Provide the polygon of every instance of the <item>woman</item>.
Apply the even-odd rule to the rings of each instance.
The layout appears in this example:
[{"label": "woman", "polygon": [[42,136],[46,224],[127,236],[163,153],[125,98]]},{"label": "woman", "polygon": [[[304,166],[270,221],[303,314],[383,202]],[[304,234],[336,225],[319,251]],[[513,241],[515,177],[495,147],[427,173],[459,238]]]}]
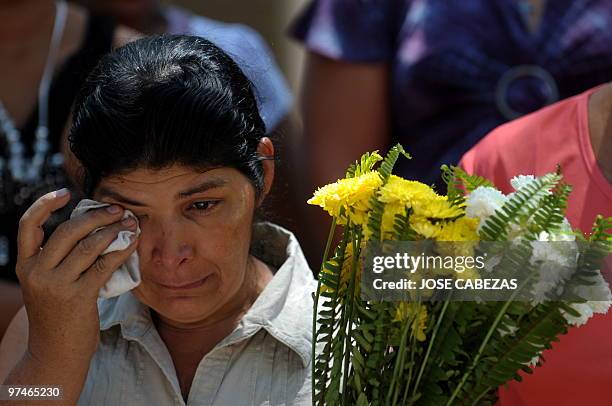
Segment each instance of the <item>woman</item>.
[{"label": "woman", "polygon": [[[575,97],[569,98],[532,114],[499,127],[488,135],[462,158],[461,165],[470,173],[477,174],[491,180],[505,193],[511,193],[509,182],[515,175],[527,173],[540,174],[553,170],[558,164],[562,169],[564,181],[572,185],[566,217],[574,229],[591,230],[593,220],[597,215],[612,216],[612,136],[609,129],[612,122],[612,84],[608,83],[588,90]],[[606,314],[597,314],[584,325],[570,330],[541,355],[546,361],[531,374],[520,372],[521,380],[510,382],[500,389],[498,406],[530,406],[548,404],[559,406],[582,404],[592,406],[610,405],[610,383],[612,379],[612,348],[609,338],[612,327],[612,312]],[[608,256],[601,270],[608,283],[612,282],[612,254]],[[559,385],[559,382],[572,382],[572,385]]]},{"label": "woman", "polygon": [[[234,62],[218,48],[204,39],[182,35],[141,39],[105,57],[89,77],[76,104],[70,147],[84,168],[83,185],[86,196],[112,205],[62,223],[41,249],[43,237],[40,227],[52,212],[69,201],[67,190],[51,193],[38,200],[22,218],[19,236],[20,250],[17,271],[22,283],[27,314],[21,311],[7,333],[0,351],[0,379],[8,385],[32,383],[63,385],[64,402],[101,405],[199,404],[232,405],[273,403],[310,404],[311,308],[315,281],[292,234],[268,223],[253,225],[255,213],[269,191],[274,175],[274,147],[267,137],[248,81]],[[143,282],[133,291],[96,303],[97,294],[114,270],[137,250]],[[135,222],[119,222],[125,208],[138,216],[141,234],[127,249],[100,256],[120,230],[135,229]],[[106,228],[90,236],[99,227]]]},{"label": "woman", "polygon": [[[22,304],[15,271],[18,221],[28,207],[39,197],[48,192],[68,185],[64,162],[65,131],[75,95],[87,74],[112,47],[123,45],[135,33],[114,23],[112,19],[88,13],[80,7],[62,1],[42,0],[0,1],[0,237],[0,338],[11,319]],[[51,228],[64,218],[65,211],[55,214],[47,225]],[[20,161],[25,165],[11,165],[11,161]],[[17,130],[9,137],[10,128]]]}]

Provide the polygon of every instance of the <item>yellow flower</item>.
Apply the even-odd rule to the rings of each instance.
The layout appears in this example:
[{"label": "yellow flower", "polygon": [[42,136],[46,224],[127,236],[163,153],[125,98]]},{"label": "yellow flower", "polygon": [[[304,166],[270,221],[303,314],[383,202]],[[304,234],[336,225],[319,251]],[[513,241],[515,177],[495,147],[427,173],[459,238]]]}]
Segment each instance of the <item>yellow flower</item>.
[{"label": "yellow flower", "polygon": [[473,268],[467,268],[462,272],[457,272],[456,275],[456,279],[471,280],[481,279],[481,276],[476,269],[472,267]]},{"label": "yellow flower", "polygon": [[413,213],[410,218],[411,225],[416,232],[427,238],[437,238],[441,232],[443,226],[434,224],[428,219],[447,219],[459,216],[465,213],[463,209],[451,205],[446,196],[440,196],[430,187],[420,182],[407,180],[391,174],[387,184],[380,189],[378,196],[379,200],[386,204],[382,222],[383,238],[393,232],[395,217],[398,214],[406,215],[406,208],[412,208]]},{"label": "yellow flower", "polygon": [[332,216],[338,218],[340,217],[341,209],[344,208],[347,216],[358,224],[365,224],[369,207],[369,201],[373,192],[383,183],[377,171],[366,173],[360,176],[352,178],[342,179],[318,189],[312,198],[308,200],[308,204],[320,206]]},{"label": "yellow flower", "polygon": [[411,327],[418,341],[423,341],[426,339],[425,335],[425,331],[427,319],[427,311],[425,305],[419,305],[415,303],[401,302],[396,306],[396,313],[393,321],[400,322],[410,319],[412,320]]},{"label": "yellow flower", "polygon": [[[341,271],[341,285],[346,289],[348,288],[351,280],[352,275],[353,257],[353,245],[350,241],[346,247],[345,255],[344,260]],[[358,295],[360,291],[361,273],[361,261],[357,261],[356,265],[355,274],[355,295]]]},{"label": "yellow flower", "polygon": [[395,219],[396,215],[406,215],[406,207],[400,204],[396,203],[388,203],[385,207],[382,218],[382,224],[381,222],[383,240],[393,234],[395,226]]},{"label": "yellow flower", "polygon": [[359,225],[365,226],[367,224],[369,212],[366,210],[361,210],[351,209],[349,216],[351,219],[352,223]]},{"label": "yellow flower", "polygon": [[407,180],[391,174],[386,185],[382,187],[379,193],[379,201],[389,204],[394,204],[405,207],[411,207],[415,201],[423,200],[427,200],[437,196],[432,188],[420,182]]},{"label": "yellow flower", "polygon": [[446,196],[435,195],[422,199],[416,200],[413,205],[413,210],[416,215],[418,215],[429,218],[442,219],[447,219],[456,217],[464,214],[464,209],[451,205]]},{"label": "yellow flower", "polygon": [[459,218],[459,219],[445,223],[442,227],[437,239],[440,241],[478,241],[479,237],[477,233],[478,219],[464,217]]},{"label": "yellow flower", "polygon": [[462,217],[456,220],[447,222],[441,225],[440,231],[435,239],[438,241],[437,248],[440,255],[449,256],[461,256],[466,257],[474,255],[474,246],[478,243],[479,239],[477,232],[478,220],[466,217]]},{"label": "yellow flower", "polygon": [[422,216],[416,215],[410,216],[410,223],[413,229],[419,234],[426,238],[436,239],[439,235],[441,231],[442,227],[438,224],[433,224],[426,218]]},{"label": "yellow flower", "polygon": [[[465,214],[465,209],[451,205],[446,196],[440,196],[429,186],[420,182],[408,180],[394,175],[390,176],[384,187],[377,171],[372,171],[356,177],[343,179],[318,189],[307,203],[319,206],[337,219],[338,224],[346,224],[349,219],[354,224],[363,226],[364,240],[371,239],[371,233],[367,225],[369,215],[371,210],[370,203],[373,193],[377,193],[378,200],[385,205],[381,226],[381,236],[383,240],[393,238],[396,215],[405,215],[408,208],[412,210],[409,223],[416,232],[425,238],[446,241],[478,241],[476,232],[477,220],[463,217],[451,222],[447,221]],[[437,222],[434,220],[448,220]]]}]

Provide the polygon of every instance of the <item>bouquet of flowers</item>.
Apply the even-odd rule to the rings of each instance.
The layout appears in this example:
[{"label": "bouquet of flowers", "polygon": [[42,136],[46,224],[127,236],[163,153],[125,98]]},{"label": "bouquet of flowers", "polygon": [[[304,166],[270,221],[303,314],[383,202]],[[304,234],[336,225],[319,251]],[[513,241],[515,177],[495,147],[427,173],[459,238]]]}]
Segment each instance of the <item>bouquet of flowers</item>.
[{"label": "bouquet of flowers", "polygon": [[[448,187],[447,195],[440,195],[427,185],[392,175],[393,165],[401,155],[410,156],[397,144],[384,159],[376,152],[366,154],[348,169],[345,178],[316,190],[309,203],[324,208],[333,218],[315,297],[312,379],[314,405],[467,405],[494,404],[499,386],[513,379],[521,380],[520,371],[529,373],[543,361],[542,352],[572,325],[582,324],[595,313],[607,313],[612,295],[599,270],[603,260],[612,250],[612,218],[596,217],[589,239],[571,228],[564,215],[571,187],[563,182],[560,171],[539,177],[519,176],[511,180],[515,192],[505,196],[484,178],[467,174],[459,168],[442,166],[442,175]],[[386,300],[371,293],[368,247],[376,244],[385,253],[385,242],[432,243],[433,254],[450,258],[475,254],[485,242],[504,244],[504,249],[492,249],[484,267],[473,264],[462,267],[461,272],[441,265],[425,268],[423,263],[404,273],[420,280],[441,278],[464,282],[480,279],[484,274],[509,275],[519,270],[522,277],[506,295],[492,300],[483,300],[477,296],[456,301],[453,293],[441,295],[432,287],[416,291],[405,290],[400,300]],[[340,243],[332,250],[336,227],[342,227]],[[560,248],[552,242],[565,243]]]}]

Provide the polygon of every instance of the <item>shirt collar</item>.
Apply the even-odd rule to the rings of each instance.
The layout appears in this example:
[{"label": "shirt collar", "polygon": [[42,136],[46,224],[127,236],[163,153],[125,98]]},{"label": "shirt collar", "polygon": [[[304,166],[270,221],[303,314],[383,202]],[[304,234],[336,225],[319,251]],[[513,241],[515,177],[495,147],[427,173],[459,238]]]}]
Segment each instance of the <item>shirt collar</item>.
[{"label": "shirt collar", "polygon": [[[235,343],[250,337],[263,328],[272,336],[299,355],[305,367],[310,364],[312,345],[312,324],[313,304],[312,293],[316,288],[316,282],[294,234],[280,227],[269,223],[257,223],[253,229],[251,253],[262,261],[276,270],[274,276],[245,315],[235,330],[218,344],[217,348]],[[123,338],[137,338],[142,336],[154,327],[148,307],[140,302],[131,292],[109,299],[99,299],[98,304],[100,315],[101,330],[107,330],[119,324]]]}]

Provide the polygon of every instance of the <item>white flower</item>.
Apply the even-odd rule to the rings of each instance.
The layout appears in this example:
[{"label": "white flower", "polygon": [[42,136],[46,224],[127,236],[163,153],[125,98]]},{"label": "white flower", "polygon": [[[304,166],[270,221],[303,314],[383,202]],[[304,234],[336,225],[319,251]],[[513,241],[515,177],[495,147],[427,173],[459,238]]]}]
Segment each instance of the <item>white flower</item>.
[{"label": "white flower", "polygon": [[532,250],[532,255],[530,259],[530,264],[539,268],[537,270],[539,278],[532,288],[532,293],[534,297],[534,304],[540,303],[546,300],[546,294],[560,286],[560,282],[568,279],[574,272],[577,264],[578,250],[575,242],[571,241],[552,241],[553,236],[545,232],[539,234],[540,240],[531,242]]},{"label": "white flower", "polygon": [[[540,275],[539,279],[537,281],[533,286],[531,292],[533,296],[532,302],[533,306],[539,304],[547,300],[546,294],[550,293],[554,291],[556,287],[558,287],[561,280],[561,276],[556,272],[556,268],[548,266],[549,267],[541,267],[539,271]],[[554,293],[560,293],[559,291]]]},{"label": "white flower", "polygon": [[564,218],[560,228],[553,233],[551,241],[575,241],[576,237],[570,224],[566,217]]},{"label": "white flower", "polygon": [[467,217],[476,218],[480,219],[479,226],[479,231],[486,220],[490,216],[505,203],[506,197],[497,189],[490,187],[481,186],[472,191],[466,198],[466,213]]},{"label": "white flower", "polygon": [[531,242],[532,250],[532,257],[530,258],[530,262],[533,266],[540,261],[543,263],[553,263],[562,266],[567,266],[574,265],[577,252],[577,248],[575,243],[569,241],[567,242],[550,242],[543,240],[545,241],[535,241]]},{"label": "white flower", "polygon": [[563,241],[575,241],[576,237],[567,219],[565,217],[558,230],[555,230],[551,233],[543,231],[538,235],[538,241],[556,241],[554,242]]},{"label": "white flower", "polygon": [[501,261],[502,257],[502,255],[490,255],[485,259],[484,264],[483,270],[490,273],[494,271]]},{"label": "white flower", "polygon": [[511,223],[508,228],[507,231],[507,237],[509,241],[512,241],[516,243],[519,243],[525,233],[525,230],[519,225],[515,223]]},{"label": "white flower", "polygon": [[516,176],[510,180],[511,186],[516,190],[518,190],[523,187],[535,180],[535,177],[532,175],[520,175]]},{"label": "white flower", "polygon": [[539,265],[539,279],[534,285],[532,292],[534,296],[534,302],[539,303],[545,300],[545,294],[558,287],[560,282],[569,278],[576,268],[578,255],[578,248],[575,242],[575,235],[571,234],[572,229],[567,220],[565,218],[559,229],[551,233],[544,231],[538,235],[538,241],[531,242],[532,250],[532,256],[529,261],[533,265]]},{"label": "white flower", "polygon": [[587,300],[594,312],[599,313],[605,313],[607,310],[612,300],[612,295],[608,284],[599,271],[595,275],[590,278],[591,285],[580,285],[575,288],[574,292],[580,297]]},{"label": "white flower", "polygon": [[591,308],[595,314],[606,314],[612,304],[612,301],[609,300],[605,301],[601,301],[597,300],[599,301],[588,301],[587,303]]},{"label": "white flower", "polygon": [[612,293],[607,283],[599,271],[597,274],[591,278],[592,285],[581,285],[575,288],[575,293],[580,297],[588,301],[584,303],[576,303],[571,305],[572,308],[580,313],[581,317],[574,317],[564,312],[564,316],[569,323],[576,326],[579,326],[586,323],[593,314],[606,314],[612,303]]},{"label": "white flower", "polygon": [[[515,190],[516,191],[507,195],[507,200],[512,200],[519,191],[519,190],[536,181],[538,178],[532,175],[519,175],[511,179],[510,183]],[[553,194],[551,190],[542,190],[537,193],[529,199],[532,205],[537,205],[545,196]],[[524,207],[523,209],[523,215],[525,212]]]},{"label": "white flower", "polygon": [[567,313],[563,312],[563,316],[567,321],[571,325],[578,327],[584,324],[592,317],[593,311],[590,306],[586,303],[575,303],[570,305],[574,310],[581,314],[579,317],[575,317]]}]

